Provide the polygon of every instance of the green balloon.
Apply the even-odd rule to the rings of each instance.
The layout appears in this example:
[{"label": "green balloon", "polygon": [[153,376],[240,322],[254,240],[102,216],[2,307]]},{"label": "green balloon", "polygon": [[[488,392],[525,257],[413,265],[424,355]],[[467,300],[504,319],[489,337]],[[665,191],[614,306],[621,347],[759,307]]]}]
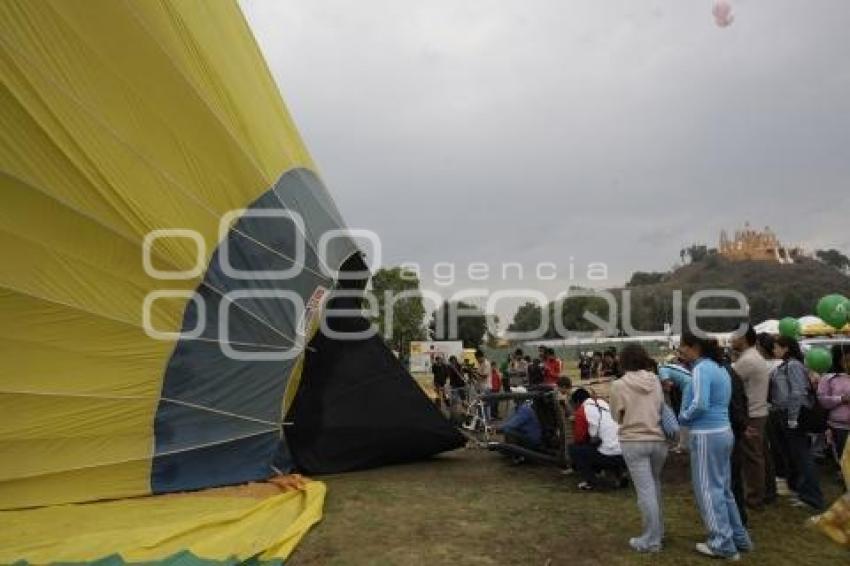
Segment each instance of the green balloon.
[{"label": "green balloon", "polygon": [[786,317],[779,321],[779,332],[781,336],[792,338],[797,338],[801,332],[801,326],[798,320],[792,317]]},{"label": "green balloon", "polygon": [[813,347],[806,353],[805,358],[806,366],[810,369],[818,373],[826,373],[832,368],[832,357],[830,351],[821,347]]},{"label": "green balloon", "polygon": [[841,329],[847,324],[850,305],[847,298],[838,294],[832,294],[822,297],[817,304],[816,312],[823,321],[830,326],[837,329]]}]

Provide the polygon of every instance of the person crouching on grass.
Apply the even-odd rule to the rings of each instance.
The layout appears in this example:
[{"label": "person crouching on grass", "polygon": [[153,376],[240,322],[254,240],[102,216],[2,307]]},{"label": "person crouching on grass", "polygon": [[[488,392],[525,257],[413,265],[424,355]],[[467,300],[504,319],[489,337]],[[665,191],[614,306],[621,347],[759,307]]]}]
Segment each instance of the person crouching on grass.
[{"label": "person crouching on grass", "polygon": [[[515,445],[529,450],[540,451],[543,447],[543,431],[542,426],[531,401],[526,401],[520,405],[514,413],[503,423],[501,427],[497,427],[497,431],[503,434],[505,443]],[[513,456],[514,465],[521,463],[526,459],[521,456]]]},{"label": "person crouching on grass", "polygon": [[614,472],[618,487],[626,487],[628,481],[624,471],[626,467],[618,439],[618,427],[612,418],[608,403],[594,397],[584,388],[578,388],[571,395],[570,402],[574,410],[573,431],[573,443],[567,446],[572,467],[580,474],[581,480],[577,487],[581,490],[593,490],[597,484],[596,473],[604,470]]},{"label": "person crouching on grass", "polygon": [[696,550],[703,555],[738,560],[740,551],[749,552],[753,547],[749,534],[742,522],[732,490],[730,461],[734,443],[729,414],[729,406],[732,393],[732,386],[730,374],[720,365],[724,360],[717,341],[709,338],[701,338],[685,332],[681,337],[680,350],[681,356],[693,366],[691,387],[686,390],[679,419],[681,423],[690,428],[690,461],[693,490],[708,536],[707,542],[697,543]]}]

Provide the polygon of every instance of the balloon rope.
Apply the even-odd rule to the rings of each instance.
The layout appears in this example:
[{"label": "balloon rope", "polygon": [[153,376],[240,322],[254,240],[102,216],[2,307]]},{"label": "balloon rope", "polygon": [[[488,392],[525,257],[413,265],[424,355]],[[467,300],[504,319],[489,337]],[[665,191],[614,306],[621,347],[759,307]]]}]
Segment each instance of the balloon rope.
[{"label": "balloon rope", "polygon": [[137,395],[111,395],[80,393],[18,390],[0,390],[0,394],[72,398],[138,401],[156,400],[183,406],[236,419],[248,421],[269,426],[278,429],[285,423],[266,420],[223,410],[182,400],[165,397],[160,397]]},{"label": "balloon rope", "polygon": [[[195,94],[219,124],[230,136],[245,158],[252,164],[258,175],[268,183],[272,182],[272,190],[286,210],[286,206],[273,189],[278,179],[269,179],[265,170],[250,151],[245,147],[241,138],[233,132],[231,127],[226,123],[198,89],[196,83],[189,78],[181,67],[177,65],[171,65],[174,69],[184,80],[186,84]],[[156,35],[152,33],[144,21],[138,14],[131,2],[126,2],[129,11],[139,24],[140,28],[147,34],[163,54],[168,61],[172,60],[169,53],[163,46]],[[333,281],[324,275],[314,271],[303,264],[299,266],[313,273],[327,282]],[[318,258],[318,252],[312,244],[305,239],[306,243],[310,246]],[[251,238],[256,244],[273,251],[264,244]],[[296,162],[291,156],[287,155],[288,160],[295,166]],[[183,149],[192,155],[194,153],[189,147]],[[227,182],[219,173],[217,176]],[[286,258],[295,263],[294,258]]]}]

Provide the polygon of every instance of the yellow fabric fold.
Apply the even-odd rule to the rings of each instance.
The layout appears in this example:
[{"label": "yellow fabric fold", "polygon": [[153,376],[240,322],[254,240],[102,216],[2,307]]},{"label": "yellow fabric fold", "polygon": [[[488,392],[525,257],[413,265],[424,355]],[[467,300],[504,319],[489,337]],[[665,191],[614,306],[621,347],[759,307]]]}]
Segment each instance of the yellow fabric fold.
[{"label": "yellow fabric fold", "polygon": [[[814,525],[834,541],[850,550],[850,493],[843,493],[826,512],[811,519]],[[850,443],[847,443],[843,452],[841,466],[845,485],[850,487]]]},{"label": "yellow fabric fold", "polygon": [[12,563],[21,559],[33,564],[64,562],[88,562],[117,553],[127,562],[146,562],[160,560],[186,550],[200,558],[215,560],[234,558],[245,560],[256,555],[265,560],[286,559],[310,527],[320,520],[326,488],[322,482],[309,481],[303,491],[276,493],[278,488],[264,484],[254,484],[205,492],[145,497],[123,500],[0,512],[0,563]]}]

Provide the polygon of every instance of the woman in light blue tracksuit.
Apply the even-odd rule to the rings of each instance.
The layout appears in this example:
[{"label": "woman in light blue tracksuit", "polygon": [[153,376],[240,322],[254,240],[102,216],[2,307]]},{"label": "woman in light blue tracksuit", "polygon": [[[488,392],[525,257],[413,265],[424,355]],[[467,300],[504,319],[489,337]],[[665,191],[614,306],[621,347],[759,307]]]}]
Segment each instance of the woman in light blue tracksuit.
[{"label": "woman in light blue tracksuit", "polygon": [[690,428],[690,460],[693,489],[703,521],[708,532],[708,541],[696,545],[696,551],[709,556],[737,559],[740,551],[751,551],[753,545],[746,529],[743,525],[732,491],[730,458],[734,443],[728,409],[732,392],[731,379],[727,371],[720,365],[722,355],[716,340],[700,338],[686,332],[681,338],[680,355],[693,365],[691,386],[685,389],[679,421]]}]

